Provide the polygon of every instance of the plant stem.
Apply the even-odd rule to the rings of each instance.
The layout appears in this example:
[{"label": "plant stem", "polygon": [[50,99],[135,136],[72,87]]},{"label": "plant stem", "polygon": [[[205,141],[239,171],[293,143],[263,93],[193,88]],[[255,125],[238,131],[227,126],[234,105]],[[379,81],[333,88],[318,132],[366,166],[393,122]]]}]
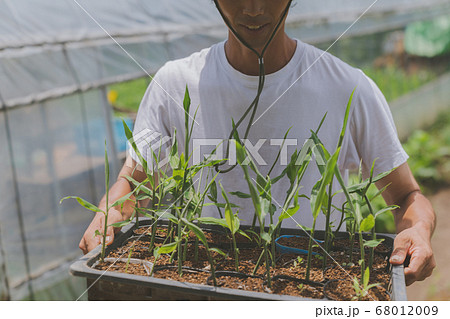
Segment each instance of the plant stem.
[{"label": "plant stem", "polygon": [[178,267],[178,271],[180,278],[182,275],[182,237],[182,228],[180,224],[178,224],[178,245],[177,249],[178,253],[177,260]]},{"label": "plant stem", "polygon": [[154,270],[156,266],[157,261],[159,258],[159,256],[157,256],[154,261],[153,264],[153,266],[149,275],[151,277],[153,276]]},{"label": "plant stem", "polygon": [[136,227],[139,227],[139,213],[137,210],[136,212],[135,221],[136,219],[135,223]]},{"label": "plant stem", "polygon": [[312,255],[312,244],[314,236],[315,224],[316,220],[314,220],[313,223],[311,230],[311,236],[309,240],[308,248],[307,263],[305,278],[307,280],[311,279],[310,278],[310,271]]},{"label": "plant stem", "polygon": [[276,239],[276,238],[280,237],[281,233],[281,227],[282,221],[279,221],[277,227],[276,227],[274,232],[275,234],[274,238]]},{"label": "plant stem", "polygon": [[183,248],[183,257],[182,261],[185,261],[187,257],[188,243],[188,239],[186,239],[183,246],[184,250]]},{"label": "plant stem", "polygon": [[324,248],[326,253],[324,254],[323,263],[323,271],[325,268],[327,263],[327,259],[329,252],[329,244],[331,235],[330,218],[331,213],[332,193],[332,187],[333,181],[332,179],[329,185],[328,196],[328,204],[326,218],[325,238],[324,243]]},{"label": "plant stem", "polygon": [[126,265],[125,273],[129,272],[128,271],[128,269],[132,253],[134,248],[134,243],[133,246],[132,246],[128,255],[128,257]]},{"label": "plant stem", "polygon": [[194,259],[197,263],[198,261],[198,250],[199,240],[197,236],[195,239],[194,255]]},{"label": "plant stem", "polygon": [[[108,214],[107,212],[103,215],[105,216],[104,231],[102,244],[101,255],[101,262],[104,262],[105,253],[106,245],[107,227],[108,223],[107,224],[108,218]],[[106,207],[108,207],[107,205]]]},{"label": "plant stem", "polygon": [[173,222],[171,221],[169,221],[168,228],[168,233],[166,239],[166,240],[173,241],[173,231],[175,226]]},{"label": "plant stem", "polygon": [[217,283],[215,273],[215,269],[214,262],[212,258],[211,254],[209,250],[209,249],[208,245],[206,248],[209,262],[210,263],[211,271],[211,275],[213,279],[214,286],[217,286]]},{"label": "plant stem", "polygon": [[157,225],[157,220],[155,210],[155,198],[156,192],[154,188],[153,187],[152,193],[153,193],[151,201],[152,201],[151,207],[152,211],[152,218],[155,220],[152,226],[151,237],[151,239],[149,247],[149,251],[153,250],[154,246],[155,239],[156,235]]},{"label": "plant stem", "polygon": [[152,251],[154,248],[155,239],[156,235],[157,227],[157,222],[155,222],[152,227],[151,232],[151,239],[149,247],[149,251]]},{"label": "plant stem", "polygon": [[266,268],[267,278],[267,282],[268,286],[270,289],[272,288],[271,283],[270,264],[269,263],[269,255],[268,250],[267,243],[265,243],[264,248]]},{"label": "plant stem", "polygon": [[273,268],[274,267],[276,266],[275,261],[275,252],[276,254],[275,245],[275,238],[273,235],[271,243],[272,261]]},{"label": "plant stem", "polygon": [[351,224],[352,230],[350,232],[350,255],[349,257],[351,265],[353,263],[353,259],[354,241],[354,237],[356,229],[356,224],[354,221],[352,225]]},{"label": "plant stem", "polygon": [[[373,262],[374,256],[375,247],[371,247],[370,250],[369,260],[369,264],[368,266],[370,271],[372,271]],[[369,199],[367,196],[367,194],[364,194],[364,198],[368,206],[370,214],[374,216],[375,217],[373,213],[373,209]],[[372,240],[376,240],[376,232],[375,226],[374,226],[371,231],[372,236]]]},{"label": "plant stem", "polygon": [[151,238],[149,246],[149,252],[151,252],[154,248],[155,239],[156,235],[157,227],[157,221],[155,212],[153,208],[154,208],[153,202],[152,204],[152,213],[151,215],[153,220],[155,220],[155,221],[151,227]]},{"label": "plant stem", "polygon": [[176,253],[177,253],[177,250],[174,250],[171,255],[169,261],[170,264],[172,264]]},{"label": "plant stem", "polygon": [[252,275],[256,275],[256,273],[260,265],[262,258],[264,254],[264,250],[263,250],[260,255],[258,259],[254,269],[252,273]]},{"label": "plant stem", "polygon": [[232,234],[233,248],[235,256],[235,266],[236,272],[239,272],[239,258],[238,251],[236,243],[235,235],[233,232]]},{"label": "plant stem", "polygon": [[363,241],[363,236],[361,231],[359,231],[359,240],[361,255],[361,285],[364,285],[365,263],[365,255]]},{"label": "plant stem", "polygon": [[257,215],[256,212],[253,217],[253,219],[251,229],[254,229],[255,227]]},{"label": "plant stem", "polygon": [[339,232],[344,220],[345,212],[345,204],[346,204],[345,202],[342,206],[342,212],[339,224],[336,230],[335,231],[336,233]]}]

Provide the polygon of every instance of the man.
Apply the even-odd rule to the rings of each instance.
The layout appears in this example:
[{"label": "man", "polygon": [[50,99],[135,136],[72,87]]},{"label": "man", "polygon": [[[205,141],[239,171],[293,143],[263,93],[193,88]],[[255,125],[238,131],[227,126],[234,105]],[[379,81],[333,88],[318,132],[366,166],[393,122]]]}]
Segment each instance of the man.
[{"label": "man", "polygon": [[[259,76],[263,62],[266,76],[257,111],[252,119],[246,117],[239,131],[250,125],[248,139],[259,158],[259,166],[266,173],[275,158],[282,139],[287,129],[291,127],[289,137],[294,137],[298,148],[310,135],[310,130],[316,128],[324,114],[328,114],[319,134],[326,147],[331,150],[336,146],[343,120],[345,107],[351,92],[355,89],[347,130],[338,164],[345,176],[348,170],[357,167],[362,159],[365,175],[375,159],[375,174],[397,168],[377,183],[378,189],[390,185],[383,195],[388,204],[401,206],[394,213],[398,233],[390,263],[401,264],[408,258],[409,264],[404,271],[407,285],[430,276],[435,265],[430,239],[435,226],[435,214],[429,202],[422,194],[406,162],[407,156],[400,145],[387,103],[375,84],[360,71],[352,68],[336,58],[302,42],[288,37],[284,30],[285,15],[292,1],[286,0],[275,1],[269,0],[215,0],[230,31],[227,41],[220,43],[182,60],[169,62],[156,74],[141,103],[135,127],[135,134],[146,129],[171,137],[176,127],[177,138],[184,139],[184,111],[179,104],[183,99],[185,87],[189,88],[193,107],[199,106],[192,140],[207,139],[227,139],[232,128],[231,119],[239,119],[253,100],[260,82]],[[110,192],[110,202],[132,191],[128,181],[122,176],[131,175],[138,180],[145,180],[145,174],[133,168],[138,164],[136,155],[132,152]],[[99,237],[94,237],[95,230],[104,228],[103,214],[96,214],[80,243],[80,248],[86,253],[100,243]],[[219,176],[226,189],[245,191],[246,185],[239,167]],[[312,187],[319,177],[317,170],[310,166],[304,179],[304,193],[309,195]],[[129,217],[134,208],[127,206],[123,213],[111,208],[109,224]],[[311,215],[304,208],[310,206],[301,202],[301,216],[296,217],[304,225],[311,226]],[[248,223],[253,209],[245,202],[238,202],[241,207],[239,216]],[[286,190],[282,186],[273,188],[273,197],[281,200]],[[277,165],[272,175],[277,176],[283,169],[282,165]],[[114,234],[113,230],[109,228],[107,241],[112,242]],[[296,227],[296,222],[288,220],[285,226]],[[317,228],[323,227],[323,221],[318,221]],[[264,47],[272,36],[271,41],[263,53]]]}]

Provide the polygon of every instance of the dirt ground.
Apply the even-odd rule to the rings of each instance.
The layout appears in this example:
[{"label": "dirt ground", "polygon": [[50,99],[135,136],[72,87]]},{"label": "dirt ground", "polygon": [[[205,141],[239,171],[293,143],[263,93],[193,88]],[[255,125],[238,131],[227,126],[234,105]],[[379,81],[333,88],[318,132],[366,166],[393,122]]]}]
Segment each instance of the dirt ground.
[{"label": "dirt ground", "polygon": [[449,247],[450,239],[450,187],[441,190],[432,196],[428,196],[434,207],[437,217],[437,226],[432,241],[432,245],[437,265],[432,275],[424,281],[415,283],[407,288],[408,300],[450,300],[450,251]]}]

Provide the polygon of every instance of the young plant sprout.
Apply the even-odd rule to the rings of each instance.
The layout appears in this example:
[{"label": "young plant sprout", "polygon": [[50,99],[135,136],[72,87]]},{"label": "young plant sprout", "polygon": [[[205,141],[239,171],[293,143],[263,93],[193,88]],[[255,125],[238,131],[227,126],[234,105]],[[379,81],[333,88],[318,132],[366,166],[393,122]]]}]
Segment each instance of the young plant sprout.
[{"label": "young plant sprout", "polygon": [[[178,154],[178,143],[175,130],[168,156],[168,164],[161,168],[160,162],[161,144],[157,154],[152,150],[153,172],[148,169],[148,163],[141,154],[133,138],[133,134],[125,124],[124,125],[126,135],[139,159],[148,177],[141,184],[129,177],[128,180],[135,186],[135,190],[138,195],[137,199],[151,199],[151,208],[138,208],[137,211],[145,216],[150,217],[154,222],[152,229],[149,250],[155,249],[154,253],[155,257],[163,253],[171,253],[171,261],[177,256],[178,273],[182,276],[182,264],[187,256],[189,230],[193,230],[186,221],[190,223],[200,216],[206,196],[215,185],[215,179],[217,175],[213,176],[203,189],[201,185],[204,168],[211,170],[220,161],[213,161],[208,158],[195,165],[190,165],[189,145],[193,130],[193,124],[189,120],[190,102],[189,92],[186,87],[185,97],[183,103],[185,114],[185,137],[184,144],[185,152]],[[169,220],[168,236],[166,238],[166,243],[161,248],[155,248],[156,222],[163,217]],[[169,195],[175,200],[168,206],[164,204],[164,198]],[[195,250],[197,256],[199,239],[197,235]],[[122,226],[130,220],[114,226]],[[195,184],[198,180],[200,185],[196,189]],[[171,174],[166,174],[169,166]]]},{"label": "young plant sprout", "polygon": [[[252,162],[237,135],[237,130],[235,136],[236,153],[237,161],[243,170],[245,179],[246,179],[255,210],[255,214],[258,220],[260,229],[260,235],[263,245],[263,251],[265,258],[267,282],[269,288],[271,288],[271,281],[269,257],[269,252],[268,245],[272,242],[271,237],[265,230],[265,217],[269,211],[269,207],[271,206],[271,202],[269,201],[267,192],[261,193],[258,188],[265,190],[267,186],[270,187],[270,179],[269,181],[260,174],[257,177],[256,184],[259,186],[255,186],[254,179],[250,176],[248,168],[250,163]],[[258,261],[254,271],[255,272],[259,265],[260,259]],[[254,165],[250,166],[258,173],[259,173]],[[262,254],[260,258],[261,260]]]},{"label": "young plant sprout", "polygon": [[[183,275],[183,265],[188,259],[188,250],[193,249],[195,262],[199,260],[199,249],[204,248],[213,284],[217,285],[215,255],[227,256],[222,250],[212,247],[200,225],[217,225],[230,232],[235,271],[239,272],[240,255],[236,238],[236,233],[256,242],[262,251],[251,273],[255,276],[259,267],[265,264],[264,275],[268,288],[272,288],[272,271],[276,265],[275,239],[281,234],[282,221],[295,215],[300,209],[299,198],[307,198],[310,202],[313,221],[305,260],[299,256],[292,262],[294,267],[306,266],[305,279],[310,281],[312,258],[319,258],[324,269],[327,264],[327,256],[332,246],[334,231],[338,231],[345,221],[348,225],[351,249],[348,265],[352,265],[354,237],[358,237],[360,250],[361,280],[353,279],[357,300],[365,298],[369,289],[380,284],[368,284],[374,258],[374,249],[383,241],[375,237],[375,221],[377,216],[398,206],[388,206],[375,213],[371,201],[382,193],[383,189],[371,197],[367,192],[370,186],[391,172],[387,172],[374,177],[374,162],[368,179],[364,180],[360,171],[358,184],[346,186],[339,170],[338,163],[354,92],[349,97],[337,145],[333,153],[329,152],[317,135],[326,117],[323,117],[316,131],[311,131],[312,148],[307,145],[299,151],[294,151],[286,167],[279,176],[270,177],[283,145],[267,175],[263,175],[240,139],[233,121],[233,134],[237,161],[248,187],[248,194],[239,191],[227,192],[220,181],[216,181],[218,174],[214,168],[224,160],[213,160],[209,156],[198,163],[190,164],[191,154],[189,148],[194,126],[189,115],[191,102],[187,86],[183,103],[185,115],[184,153],[178,150],[177,132],[173,131],[172,142],[167,154],[167,164],[161,165],[162,142],[156,149],[150,145],[151,159],[144,158],[134,140],[132,132],[124,122],[125,133],[146,175],[144,181],[138,181],[132,177],[124,176],[134,190],[109,205],[109,171],[108,156],[105,149],[105,166],[106,206],[104,210],[76,196],[69,196],[61,199],[74,198],[84,207],[91,211],[104,213],[105,218],[103,235],[98,230],[95,234],[103,237],[100,260],[104,262],[107,226],[122,227],[135,220],[135,225],[139,226],[139,215],[148,217],[152,223],[148,250],[153,253],[155,266],[162,255],[170,254],[169,263],[176,263],[179,277]],[[252,200],[254,210],[253,226],[258,222],[259,230],[242,231],[238,207],[229,200],[229,195]],[[321,177],[312,188],[310,197],[300,193],[302,180],[314,154]],[[135,210],[129,219],[108,226],[108,211],[114,207],[122,208],[127,201],[135,201]],[[325,254],[313,256],[313,248],[318,246],[314,239],[317,218],[321,212],[325,215],[325,229],[324,248]],[[288,182],[286,196],[281,206],[272,198],[272,186],[285,177]],[[339,209],[333,205],[334,192],[333,186],[338,181],[346,200]],[[212,205],[217,207],[220,218],[202,216],[203,208]],[[167,234],[165,238],[157,237],[158,222],[162,218],[167,220]],[[336,230],[331,218],[333,210],[342,211],[341,219]],[[131,256],[136,247],[132,244],[124,272],[128,272]],[[364,216],[360,209],[366,205],[370,214]],[[367,266],[365,261],[366,248],[371,249]],[[300,283],[297,287],[301,294],[307,287]],[[219,203],[217,182],[224,201]],[[371,240],[366,240],[362,235],[371,231]],[[140,206],[145,201],[150,201],[150,207]],[[250,239],[247,233],[252,233],[254,238]],[[156,270],[152,267],[150,276]],[[279,208],[279,216],[274,215]],[[194,235],[194,241],[189,240]]]},{"label": "young plant sprout", "polygon": [[239,229],[240,225],[240,222],[238,217],[238,213],[234,214],[232,210],[231,204],[225,191],[221,183],[219,182],[220,187],[222,192],[222,195],[226,202],[225,205],[225,218],[220,219],[212,217],[202,217],[198,218],[198,221],[203,224],[219,225],[220,226],[226,228],[230,231],[232,237],[232,241],[235,263],[235,268],[236,272],[239,272],[239,250],[237,247],[235,234],[238,233],[250,239],[245,233]]},{"label": "young plant sprout", "polygon": [[369,286],[370,272],[368,267],[367,267],[362,278],[365,278],[360,282],[362,283],[358,282],[357,277],[353,278],[353,286],[355,290],[355,292],[356,296],[351,300],[361,300],[368,295],[369,290],[374,287],[381,286],[382,285],[378,283],[370,284]]},{"label": "young plant sprout", "polygon": [[128,269],[130,261],[134,248],[134,245],[136,244],[133,244],[130,249],[128,256],[126,265],[125,272],[126,274],[128,271]]},{"label": "young plant sprout", "polygon": [[106,147],[106,140],[105,142],[105,181],[106,197],[105,210],[100,209],[100,208],[77,196],[68,196],[61,199],[60,203],[68,198],[72,198],[77,200],[80,205],[89,210],[95,212],[99,212],[103,214],[105,219],[104,224],[104,229],[102,234],[96,229],[95,236],[102,236],[102,245],[100,259],[101,262],[104,262],[106,247],[106,240],[107,234],[108,220],[109,210],[114,207],[120,207],[121,211],[125,202],[130,201],[134,201],[131,196],[134,195],[134,190],[124,196],[113,203],[114,204],[109,205],[109,173],[110,175],[109,162]]},{"label": "young plant sprout", "polygon": [[305,288],[304,284],[298,284],[297,287],[298,288],[300,293],[302,293],[303,292]]},{"label": "young plant sprout", "polygon": [[212,257],[212,256],[211,252],[215,252],[224,256],[227,256],[224,252],[217,248],[214,248],[210,247],[206,239],[205,235],[201,229],[201,228],[185,219],[182,219],[183,223],[185,223],[192,232],[196,235],[206,248],[208,260],[210,265],[211,272],[211,276],[213,280],[214,286],[217,286],[217,283],[215,273],[215,263]]},{"label": "young plant sprout", "polygon": [[[247,197],[251,198],[255,209],[255,216],[259,223],[260,232],[259,236],[263,250],[257,262],[253,271],[253,275],[255,275],[264,255],[265,256],[266,274],[268,287],[271,288],[271,284],[270,265],[275,266],[275,242],[276,234],[281,228],[281,224],[284,219],[292,217],[299,209],[298,199],[300,195],[298,193],[301,187],[300,183],[309,162],[306,157],[310,154],[307,152],[304,158],[300,158],[299,153],[295,152],[291,158],[291,161],[281,175],[273,179],[268,176],[262,175],[253,161],[250,155],[242,144],[236,131],[235,138],[237,160],[242,169],[249,188],[250,193]],[[286,198],[281,208],[282,210],[276,224],[274,224],[273,216],[276,210],[276,206],[272,202],[271,185],[281,179],[284,175],[288,176],[291,182]],[[265,218],[268,213],[270,217],[270,221],[267,233],[265,230]],[[256,180],[249,175],[249,167],[256,175]],[[293,201],[293,206],[290,205]]]},{"label": "young plant sprout", "polygon": [[[374,212],[371,202],[385,190],[389,185],[380,190],[371,198],[367,195],[370,186],[389,174],[392,170],[380,174],[375,177],[373,175],[375,161],[373,161],[369,178],[363,181],[362,178],[361,167],[358,174],[359,180],[359,184],[349,186],[347,190],[350,194],[354,194],[358,197],[355,201],[357,204],[355,215],[355,220],[356,226],[359,226],[362,232],[371,232],[371,241],[362,240],[364,246],[370,248],[369,265],[369,269],[372,270],[375,248],[383,241],[378,239],[377,241],[375,229],[375,219],[381,214],[400,207],[393,205],[387,206],[375,213]],[[369,214],[364,220],[360,210],[363,205],[367,205]],[[361,245],[361,238],[360,243]]]},{"label": "young plant sprout", "polygon": [[[313,218],[313,224],[311,230],[311,234],[308,247],[308,252],[307,265],[305,279],[309,281],[311,263],[313,239],[316,221],[320,211],[325,211],[325,215],[327,216],[326,235],[326,246],[329,241],[328,237],[330,224],[329,217],[331,213],[332,183],[334,176],[337,175],[338,181],[342,180],[337,163],[344,138],[354,91],[353,91],[347,104],[343,124],[335,151],[331,156],[323,144],[314,132],[312,132],[313,139],[317,146],[318,151],[320,155],[319,159],[326,161],[325,167],[316,159],[319,170],[322,175],[318,182],[314,186],[311,193],[310,201]],[[327,187],[329,188],[328,195],[326,191]]]},{"label": "young plant sprout", "polygon": [[303,258],[300,257],[300,256],[296,256],[298,257],[294,260],[293,264],[295,268],[296,267],[301,264],[303,263]]}]

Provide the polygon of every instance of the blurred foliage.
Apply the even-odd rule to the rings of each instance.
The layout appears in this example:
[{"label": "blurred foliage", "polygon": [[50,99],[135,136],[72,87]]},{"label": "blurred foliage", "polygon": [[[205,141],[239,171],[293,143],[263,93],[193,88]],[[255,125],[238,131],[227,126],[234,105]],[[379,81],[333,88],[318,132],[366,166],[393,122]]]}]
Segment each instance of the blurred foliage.
[{"label": "blurred foliage", "polygon": [[387,66],[389,67],[376,68],[372,67],[363,69],[364,73],[374,81],[383,93],[388,102],[393,100],[409,92],[414,90],[436,78],[436,74],[429,70],[424,69],[413,73],[407,73],[401,68],[393,66]]},{"label": "blurred foliage", "polygon": [[441,115],[436,123],[426,131],[420,130],[414,132],[404,144],[404,148],[410,157],[408,161],[410,167],[415,177],[421,186],[423,192],[428,194],[445,185],[450,185],[450,111],[449,113]]},{"label": "blurred foliage", "polygon": [[132,112],[137,113],[140,103],[149,84],[151,80],[147,77],[137,79],[108,86],[108,98],[113,106],[116,112]]}]

